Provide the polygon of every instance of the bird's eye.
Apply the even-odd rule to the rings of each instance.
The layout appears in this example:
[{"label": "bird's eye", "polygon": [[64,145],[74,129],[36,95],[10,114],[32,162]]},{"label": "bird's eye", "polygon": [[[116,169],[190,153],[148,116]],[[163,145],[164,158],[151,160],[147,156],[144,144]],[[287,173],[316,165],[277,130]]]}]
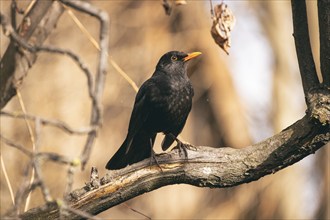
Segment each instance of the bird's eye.
[{"label": "bird's eye", "polygon": [[177,61],[178,60],[177,56],[173,55],[172,57],[171,55],[171,60],[173,61]]}]

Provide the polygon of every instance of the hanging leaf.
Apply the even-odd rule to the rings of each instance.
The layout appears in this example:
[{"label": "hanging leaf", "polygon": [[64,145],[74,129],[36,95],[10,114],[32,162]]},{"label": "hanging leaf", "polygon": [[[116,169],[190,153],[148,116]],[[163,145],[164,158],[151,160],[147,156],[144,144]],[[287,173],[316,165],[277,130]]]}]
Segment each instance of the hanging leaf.
[{"label": "hanging leaf", "polygon": [[211,10],[212,15],[213,23],[211,30],[211,34],[216,43],[228,54],[229,54],[229,49],[231,46],[231,41],[230,36],[236,21],[235,17],[233,13],[228,7],[227,5],[222,2],[222,3],[215,6],[214,8],[214,12]]}]

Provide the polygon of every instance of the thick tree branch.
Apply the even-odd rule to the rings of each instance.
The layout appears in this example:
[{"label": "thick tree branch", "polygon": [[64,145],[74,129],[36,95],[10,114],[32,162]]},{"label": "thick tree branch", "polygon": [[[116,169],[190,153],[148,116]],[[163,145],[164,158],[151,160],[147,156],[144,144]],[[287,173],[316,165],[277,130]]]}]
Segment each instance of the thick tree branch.
[{"label": "thick tree branch", "polygon": [[306,2],[301,0],[292,0],[292,10],[293,22],[294,34],[293,34],[295,42],[296,51],[299,65],[300,73],[302,79],[303,89],[306,98],[310,89],[317,87],[319,85],[319,81],[317,75],[314,61],[310,44],[310,40],[309,36],[307,18],[306,6]]},{"label": "thick tree branch", "polygon": [[[317,121],[306,116],[280,133],[260,143],[242,149],[224,148],[196,147],[196,149],[191,148],[188,152],[188,159],[186,160],[178,155],[178,150],[173,151],[168,154],[163,154],[157,155],[157,160],[161,167],[161,169],[156,165],[149,166],[150,160],[148,159],[118,171],[111,171],[97,184],[91,182],[84,187],[76,190],[69,195],[67,205],[71,207],[94,215],[134,197],[154,190],[167,185],[176,184],[188,184],[200,187],[205,187],[218,188],[229,187],[257,180],[266,175],[274,173],[286,167],[295,163],[314,152],[329,142],[330,138],[330,124],[323,125]],[[58,218],[61,208],[57,203],[49,203],[47,205],[30,210],[20,216],[24,219],[53,219]],[[72,212],[65,216],[70,219],[78,219],[82,217]]]},{"label": "thick tree branch", "polygon": [[320,49],[320,55],[321,71],[323,79],[323,83],[328,87],[330,87],[330,1],[326,0],[319,0],[318,3],[318,13],[319,27]]},{"label": "thick tree branch", "polygon": [[[36,53],[28,53],[30,52],[18,53],[18,47],[15,41],[11,41],[1,61],[0,66],[1,79],[0,84],[0,108],[1,110],[16,93],[16,89],[27,74],[28,70],[36,60],[37,56]],[[63,7],[56,1],[46,0],[48,1],[37,1],[32,8],[23,19],[23,21],[19,28],[18,33],[23,40],[31,42],[34,45],[41,45],[53,29],[63,11]],[[33,38],[33,42],[29,41]]]}]

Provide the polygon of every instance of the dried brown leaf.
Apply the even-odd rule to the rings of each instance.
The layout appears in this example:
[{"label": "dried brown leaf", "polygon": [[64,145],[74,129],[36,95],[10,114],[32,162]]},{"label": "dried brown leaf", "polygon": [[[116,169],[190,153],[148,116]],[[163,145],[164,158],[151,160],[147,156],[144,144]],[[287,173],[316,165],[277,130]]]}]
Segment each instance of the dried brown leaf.
[{"label": "dried brown leaf", "polygon": [[213,23],[211,29],[211,34],[216,43],[228,54],[229,54],[229,49],[231,46],[231,41],[230,36],[236,21],[235,17],[233,13],[228,7],[226,4],[222,3],[217,5],[214,8],[214,12],[212,15]]}]

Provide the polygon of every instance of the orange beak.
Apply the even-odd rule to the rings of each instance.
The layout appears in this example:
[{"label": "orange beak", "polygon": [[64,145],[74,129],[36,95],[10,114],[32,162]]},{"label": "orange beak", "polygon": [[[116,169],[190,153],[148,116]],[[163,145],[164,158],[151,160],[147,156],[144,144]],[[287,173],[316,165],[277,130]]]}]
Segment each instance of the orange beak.
[{"label": "orange beak", "polygon": [[182,60],[185,62],[198,56],[202,54],[201,52],[191,52],[193,53],[188,53],[188,55]]}]

